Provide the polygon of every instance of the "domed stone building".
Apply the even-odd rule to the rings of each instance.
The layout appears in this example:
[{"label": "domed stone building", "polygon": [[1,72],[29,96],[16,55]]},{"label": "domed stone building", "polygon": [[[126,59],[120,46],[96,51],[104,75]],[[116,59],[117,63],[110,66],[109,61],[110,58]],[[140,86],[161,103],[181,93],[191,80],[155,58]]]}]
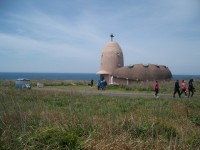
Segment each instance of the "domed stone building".
[{"label": "domed stone building", "polygon": [[128,85],[132,84],[136,81],[144,81],[163,80],[170,80],[172,77],[171,70],[170,72],[169,68],[164,65],[146,64],[135,64],[128,66],[124,66],[124,62],[123,53],[121,48],[117,42],[113,42],[112,38],[114,37],[111,33],[111,42],[108,42],[105,46],[102,51],[101,60],[101,67],[97,74],[100,74],[100,79],[102,80],[106,80],[108,84],[117,84]]}]

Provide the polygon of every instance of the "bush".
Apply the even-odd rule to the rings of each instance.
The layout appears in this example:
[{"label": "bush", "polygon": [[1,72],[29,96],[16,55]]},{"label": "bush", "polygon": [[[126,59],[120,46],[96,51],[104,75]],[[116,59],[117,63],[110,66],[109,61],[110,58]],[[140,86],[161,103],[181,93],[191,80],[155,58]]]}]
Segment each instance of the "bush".
[{"label": "bush", "polygon": [[51,149],[58,148],[63,148],[72,150],[76,150],[81,149],[80,141],[78,137],[78,136],[73,133],[72,133],[65,131],[60,130],[53,128],[46,128],[44,129],[36,132],[36,134],[35,139],[37,147],[44,149],[47,147]]}]

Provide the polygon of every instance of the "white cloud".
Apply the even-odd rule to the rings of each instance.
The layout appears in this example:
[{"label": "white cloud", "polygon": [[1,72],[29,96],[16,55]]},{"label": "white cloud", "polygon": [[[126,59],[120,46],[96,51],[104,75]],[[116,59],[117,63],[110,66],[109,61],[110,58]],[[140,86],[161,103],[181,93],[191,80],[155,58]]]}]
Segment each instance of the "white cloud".
[{"label": "white cloud", "polygon": [[[76,65],[78,66],[83,65],[83,61],[88,63],[88,57],[91,55],[85,51],[78,46],[72,45],[62,44],[48,43],[41,41],[39,41],[25,37],[9,35],[5,34],[0,34],[0,39],[2,43],[1,45],[0,43],[0,52],[1,56],[6,56],[7,58],[8,59],[4,60],[4,65],[7,64],[13,63],[17,63],[21,64],[17,66],[23,67],[21,66],[27,65],[26,69],[40,68],[40,67],[44,69],[38,69],[41,70],[48,68],[49,67],[42,67],[40,64],[38,67],[38,63],[43,65],[44,66],[53,66],[60,69],[60,72],[66,72],[61,70],[64,67],[61,67],[64,64],[66,68],[70,68]],[[51,68],[53,73],[56,69]],[[95,60],[91,58],[90,62]],[[92,56],[94,55],[91,52]],[[84,69],[81,70],[84,72]],[[9,56],[7,55],[5,54],[9,54]],[[76,70],[70,69],[74,71]],[[25,62],[27,63],[22,63]],[[31,68],[29,67],[32,66]],[[59,65],[60,62],[60,66]]]}]

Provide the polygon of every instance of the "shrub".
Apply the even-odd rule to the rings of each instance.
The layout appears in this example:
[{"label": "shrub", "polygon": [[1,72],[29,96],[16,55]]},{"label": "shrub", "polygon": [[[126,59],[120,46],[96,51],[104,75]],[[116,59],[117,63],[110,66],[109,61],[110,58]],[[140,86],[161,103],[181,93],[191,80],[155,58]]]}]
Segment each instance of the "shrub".
[{"label": "shrub", "polygon": [[46,148],[47,145],[50,149],[57,148],[64,148],[68,149],[73,150],[81,149],[80,141],[78,137],[78,136],[73,133],[56,129],[54,128],[46,128],[42,130],[36,132],[35,140],[37,144],[36,145],[40,148]]},{"label": "shrub", "polygon": [[89,131],[90,133],[89,129],[82,127],[80,127],[82,126],[78,124],[76,127],[72,128],[72,132],[78,136],[81,137],[89,135]]}]

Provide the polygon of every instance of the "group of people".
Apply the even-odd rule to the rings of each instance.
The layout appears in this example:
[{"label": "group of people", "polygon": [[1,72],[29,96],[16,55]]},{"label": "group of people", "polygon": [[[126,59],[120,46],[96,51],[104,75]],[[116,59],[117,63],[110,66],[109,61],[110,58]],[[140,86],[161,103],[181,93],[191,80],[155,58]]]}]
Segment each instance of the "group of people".
[{"label": "group of people", "polygon": [[[184,92],[186,98],[187,97],[193,97],[195,88],[194,89],[193,83],[193,79],[190,79],[188,83],[188,89],[184,80],[182,80],[181,87],[181,92],[180,89],[179,80],[176,80],[174,88],[173,98],[174,96],[174,99],[177,92],[180,99],[181,97],[181,96]],[[155,81],[154,86],[155,95],[154,96],[158,98],[159,86],[158,81]],[[188,91],[188,95],[187,93]]]},{"label": "group of people", "polygon": [[[174,87],[173,97],[174,99],[177,92],[180,99],[181,97],[181,96],[184,92],[186,98],[187,97],[193,97],[195,89],[193,85],[193,79],[190,79],[188,83],[188,89],[185,82],[185,80],[182,80],[181,86],[181,90],[180,92],[180,87],[179,80],[176,80]],[[102,81],[99,80],[97,84],[98,90],[105,90],[107,85],[107,84],[106,80],[102,80]],[[158,81],[155,81],[154,85],[154,89],[155,93],[154,95],[157,99],[159,96],[158,97],[159,89],[159,85]],[[93,84],[93,80],[91,80],[91,83],[90,85],[92,88]]]},{"label": "group of people", "polygon": [[[173,98],[174,96],[174,99],[177,92],[180,99],[183,92],[184,94],[185,92],[185,97],[189,97],[188,98],[193,96],[194,95],[194,91],[195,89],[193,85],[193,79],[190,79],[188,84],[188,88],[187,89],[186,84],[184,80],[182,80],[181,87],[181,93],[179,89],[180,89],[179,80],[176,80],[174,89]],[[188,96],[187,94],[188,91]]]},{"label": "group of people", "polygon": [[106,80],[102,80],[102,81],[99,80],[97,84],[98,90],[105,90],[107,85],[107,84]]}]

